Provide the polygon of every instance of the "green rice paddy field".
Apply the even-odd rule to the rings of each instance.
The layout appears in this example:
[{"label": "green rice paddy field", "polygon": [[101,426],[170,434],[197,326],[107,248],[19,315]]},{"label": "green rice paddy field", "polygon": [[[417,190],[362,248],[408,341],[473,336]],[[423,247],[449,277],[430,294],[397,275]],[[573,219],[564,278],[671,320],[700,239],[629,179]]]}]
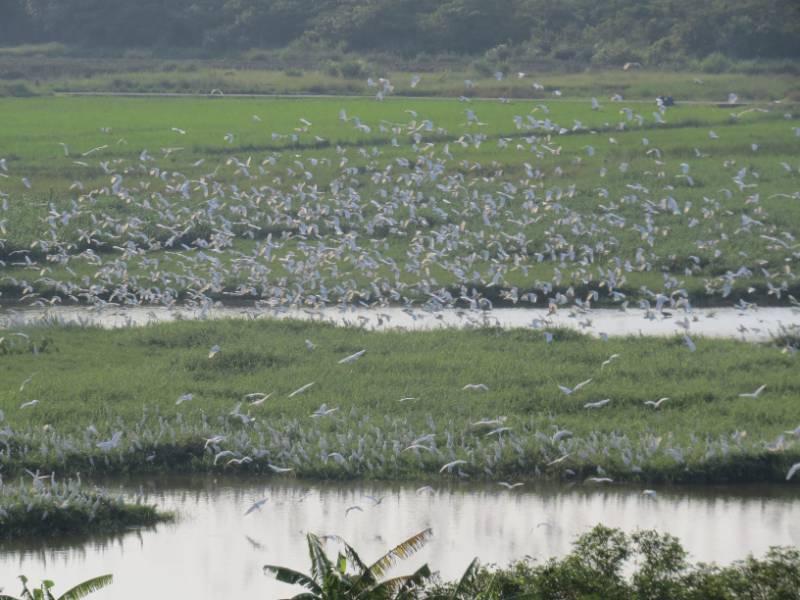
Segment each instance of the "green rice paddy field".
[{"label": "green rice paddy field", "polygon": [[[425,296],[418,273],[398,273],[385,263],[392,260],[402,271],[410,244],[456,227],[462,235],[443,245],[428,242],[427,289],[473,286],[490,294],[490,282],[523,292],[543,281],[584,294],[603,285],[599,270],[631,263],[614,287],[631,296],[643,286],[656,291],[671,277],[670,289],[686,289],[695,303],[722,304],[735,299],[786,304],[789,293],[796,295],[800,190],[798,118],[795,104],[769,103],[732,106],[684,104],[658,112],[653,102],[599,100],[594,108],[588,99],[460,102],[454,99],[356,98],[283,99],[52,97],[0,100],[0,141],[3,247],[4,295],[15,299],[33,291],[66,298],[63,284],[88,276],[110,286],[148,276],[154,260],[174,277],[164,282],[182,293],[192,290],[180,260],[171,251],[176,243],[214,248],[219,265],[211,296],[253,286],[257,298],[266,284],[238,271],[235,259],[260,253],[269,234],[281,241],[271,252],[270,278],[292,284],[303,279],[280,259],[307,254],[302,226],[318,226],[314,240],[334,247],[339,242],[333,217],[353,231],[373,259],[371,268],[340,253],[329,259],[328,283],[351,281],[360,292],[375,281],[387,281],[417,299]],[[118,260],[121,248],[132,240],[137,249],[118,278],[97,266]],[[221,245],[211,233],[221,225],[201,211],[215,201],[230,233]],[[315,209],[304,212],[284,197],[304,193]],[[245,215],[226,198],[247,196]],[[167,205],[176,216],[167,231],[163,211]],[[46,256],[54,246],[67,248],[58,260]],[[413,191],[413,207],[400,194]]]}]

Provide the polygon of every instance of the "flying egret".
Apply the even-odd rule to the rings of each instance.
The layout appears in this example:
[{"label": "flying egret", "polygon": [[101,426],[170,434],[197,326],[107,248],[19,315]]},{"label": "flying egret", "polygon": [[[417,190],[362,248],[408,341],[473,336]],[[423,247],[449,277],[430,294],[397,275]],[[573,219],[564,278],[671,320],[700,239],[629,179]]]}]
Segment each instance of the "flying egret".
[{"label": "flying egret", "polygon": [[522,482],[517,482],[512,484],[508,482],[502,481],[497,483],[499,484],[498,485],[502,486],[510,490],[512,490],[516,488],[524,485],[524,483]]},{"label": "flying egret", "polygon": [[621,356],[618,354],[612,354],[610,357],[601,364],[601,370],[612,363],[615,360]]},{"label": "flying egret", "polygon": [[656,401],[649,400],[644,402],[644,405],[651,406],[655,409],[659,409],[663,403],[671,399],[669,398],[671,397],[663,397]]},{"label": "flying egret", "polygon": [[273,472],[281,474],[290,472],[294,470],[293,468],[289,467],[283,467],[275,465],[268,463],[268,468],[270,468]]},{"label": "flying egret", "polygon": [[309,389],[314,385],[315,385],[315,382],[311,382],[309,383],[304,385],[294,391],[288,395],[288,398],[291,398],[295,396],[303,393]]},{"label": "flying egret", "polygon": [[572,388],[566,387],[567,386],[558,385],[558,388],[566,395],[570,395],[576,392],[583,387],[589,384],[592,380],[592,378],[586,380],[579,383]]},{"label": "flying egret", "polygon": [[455,466],[468,464],[466,460],[458,459],[445,464],[440,469],[439,473],[443,473],[446,469],[449,473]]},{"label": "flying egret", "polygon": [[245,517],[256,510],[260,510],[263,505],[267,502],[268,498],[264,498],[254,502],[247,510],[244,514]]},{"label": "flying egret", "polygon": [[234,452],[229,450],[225,450],[218,453],[214,456],[214,459],[213,464],[216,465],[219,460],[225,458],[233,456],[235,456]]},{"label": "flying egret", "polygon": [[19,392],[23,391],[27,384],[31,382],[35,374],[32,374],[22,382],[19,388]]},{"label": "flying egret", "polygon": [[364,355],[367,349],[363,349],[342,359],[338,361],[338,364],[349,364],[354,362]]},{"label": "flying egret", "polygon": [[108,452],[117,447],[121,441],[122,433],[121,431],[116,431],[109,440],[103,441],[96,443],[96,447],[104,451],[104,452]]},{"label": "flying egret", "polygon": [[207,449],[209,445],[217,445],[227,438],[223,435],[215,435],[209,438],[204,438],[205,443],[204,445],[204,449]]},{"label": "flying egret", "polygon": [[461,389],[464,390],[473,390],[488,391],[489,389],[487,385],[482,383],[480,384],[467,384]]},{"label": "flying egret", "polygon": [[763,391],[766,387],[766,383],[762,385],[753,392],[749,393],[741,393],[740,392],[739,397],[748,398],[758,398],[759,396]]},{"label": "flying egret", "polygon": [[591,402],[584,404],[584,408],[589,409],[594,409],[601,408],[609,404],[612,400],[607,398],[607,399],[600,400],[595,402]]},{"label": "flying egret", "polygon": [[310,417],[315,418],[327,416],[338,410],[338,407],[328,408],[324,402]]}]

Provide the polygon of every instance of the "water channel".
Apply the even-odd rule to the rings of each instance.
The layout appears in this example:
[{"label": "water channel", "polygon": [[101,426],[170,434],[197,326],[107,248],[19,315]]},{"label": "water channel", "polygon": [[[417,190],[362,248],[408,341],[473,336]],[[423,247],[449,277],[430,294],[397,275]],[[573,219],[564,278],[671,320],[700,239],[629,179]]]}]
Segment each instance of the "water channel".
[{"label": "water channel", "polygon": [[38,323],[56,322],[95,325],[111,328],[181,320],[232,318],[261,319],[296,319],[382,330],[390,329],[425,330],[449,327],[462,328],[485,326],[539,329],[562,327],[579,330],[596,336],[681,335],[734,338],[750,341],[767,341],[782,332],[800,333],[800,308],[714,308],[659,312],[631,309],[627,310],[599,309],[583,312],[560,310],[551,315],[546,309],[500,308],[489,311],[450,309],[431,311],[395,307],[371,308],[274,309],[245,307],[218,307],[201,309],[181,307],[172,308],[152,307],[106,308],[101,310],[85,307],[21,308],[0,310],[0,328],[9,328]]},{"label": "water channel", "polygon": [[[752,486],[657,489],[657,497],[643,496],[641,488],[626,486],[522,487],[509,491],[496,484],[431,484],[434,489],[417,492],[419,485],[305,483],[293,480],[173,478],[158,480],[141,480],[107,484],[109,489],[144,495],[144,501],[178,513],[177,522],[112,538],[0,543],[0,583],[8,592],[17,593],[16,574],[25,574],[37,581],[45,575],[55,581],[61,591],[81,580],[104,573],[114,573],[114,585],[91,597],[101,599],[182,598],[202,599],[247,597],[280,598],[302,591],[264,576],[260,568],[268,562],[309,572],[304,532],[341,535],[367,560],[374,560],[390,547],[426,527],[433,527],[434,537],[416,556],[395,566],[394,574],[408,573],[425,561],[445,578],[458,578],[474,556],[501,565],[528,555],[540,560],[566,553],[577,535],[600,523],[630,532],[640,528],[669,532],[678,537],[695,560],[726,564],[752,554],[762,557],[771,545],[800,546],[800,499],[796,486]],[[248,507],[266,497],[262,507],[245,516]]]}]

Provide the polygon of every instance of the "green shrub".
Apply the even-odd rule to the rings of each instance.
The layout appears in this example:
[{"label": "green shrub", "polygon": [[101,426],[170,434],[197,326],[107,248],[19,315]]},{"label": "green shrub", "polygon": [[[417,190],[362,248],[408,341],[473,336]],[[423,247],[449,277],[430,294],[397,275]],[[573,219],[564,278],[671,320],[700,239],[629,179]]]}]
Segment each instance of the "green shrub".
[{"label": "green shrub", "polygon": [[730,60],[726,56],[719,52],[715,52],[705,57],[699,64],[699,67],[702,72],[716,74],[728,72],[731,68],[732,64]]},{"label": "green shrub", "polygon": [[[579,537],[571,553],[560,559],[553,558],[541,565],[529,557],[504,569],[484,567],[473,561],[458,582],[432,585],[419,597],[428,600],[506,600],[514,597],[532,600],[670,600],[796,599],[800,583],[800,550],[792,548],[772,548],[763,559],[749,558],[726,567],[703,564],[689,565],[686,551],[675,537],[650,530],[640,531],[628,535],[620,530],[599,526]],[[629,578],[624,575],[624,566],[631,559],[637,567]]]},{"label": "green shrub", "polygon": [[367,77],[368,71],[366,64],[362,61],[358,60],[350,60],[343,62],[339,65],[338,69],[342,77],[352,79],[359,79]]}]

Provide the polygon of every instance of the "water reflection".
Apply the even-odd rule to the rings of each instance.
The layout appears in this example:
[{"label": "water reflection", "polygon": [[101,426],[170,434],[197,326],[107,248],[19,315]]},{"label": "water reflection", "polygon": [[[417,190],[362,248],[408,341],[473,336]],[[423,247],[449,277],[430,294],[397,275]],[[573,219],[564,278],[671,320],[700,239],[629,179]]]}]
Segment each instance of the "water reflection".
[{"label": "water reflection", "polygon": [[[597,489],[586,486],[521,488],[510,492],[496,485],[436,487],[435,491],[417,493],[414,485],[306,485],[288,480],[282,482],[207,478],[172,480],[126,482],[125,491],[144,491],[146,501],[180,513],[178,522],[121,536],[84,541],[58,540],[45,546],[26,543],[4,544],[0,550],[0,585],[15,592],[14,577],[21,572],[36,578],[46,575],[62,586],[108,571],[115,575],[115,584],[96,598],[132,599],[146,597],[229,598],[252,593],[268,599],[288,594],[294,589],[261,575],[262,564],[275,563],[304,570],[308,568],[304,535],[306,531],[341,534],[367,559],[374,559],[395,543],[430,525],[435,538],[412,560],[399,564],[396,573],[409,572],[426,560],[446,578],[456,578],[474,556],[500,564],[528,555],[541,559],[566,553],[575,537],[598,523],[629,530],[652,528],[677,534],[695,560],[727,563],[753,553],[761,556],[771,545],[800,545],[800,494],[795,486],[688,489],[672,488],[659,490],[656,500],[642,495],[639,489],[615,487]],[[267,497],[262,509],[243,515],[254,501]],[[344,512],[353,505],[362,510]]]}]

